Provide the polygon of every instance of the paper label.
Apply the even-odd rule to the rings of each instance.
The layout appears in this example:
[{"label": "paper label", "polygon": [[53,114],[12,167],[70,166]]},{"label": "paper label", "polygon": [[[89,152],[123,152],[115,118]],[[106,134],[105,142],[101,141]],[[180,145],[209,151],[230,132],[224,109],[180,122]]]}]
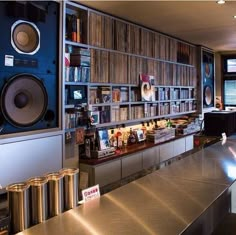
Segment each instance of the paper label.
[{"label": "paper label", "polygon": [[14,56],[10,55],[5,55],[5,66],[14,66]]}]

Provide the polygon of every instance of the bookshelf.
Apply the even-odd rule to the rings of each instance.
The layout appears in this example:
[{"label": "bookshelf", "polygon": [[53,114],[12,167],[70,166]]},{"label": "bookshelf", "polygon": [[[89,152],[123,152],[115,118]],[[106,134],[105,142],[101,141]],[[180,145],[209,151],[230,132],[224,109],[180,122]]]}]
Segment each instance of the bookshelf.
[{"label": "bookshelf", "polygon": [[[196,112],[197,72],[196,46],[135,24],[88,8],[74,2],[64,1],[64,25],[63,46],[65,62],[63,69],[64,110],[63,115],[63,129],[66,135],[73,139],[77,128],[86,127],[86,119],[89,112],[99,113],[99,122],[95,127],[113,127],[117,125],[123,125],[163,118],[175,117]],[[152,75],[154,79],[155,98],[150,101],[143,101],[140,89],[140,74]],[[82,98],[73,98],[77,91]],[[65,142],[68,143],[68,137]]]},{"label": "bookshelf", "polygon": [[[135,122],[140,121],[144,121],[148,119],[156,119],[165,117],[165,115],[170,116],[180,115],[192,113],[196,111],[196,100],[194,97],[195,88],[192,86],[154,86],[154,99],[150,101],[142,101],[141,94],[141,89],[139,85],[122,84],[98,83],[88,84],[89,90],[89,104],[91,111],[95,111],[100,113],[100,120],[103,120],[96,126],[98,127],[119,125],[120,124]],[[104,122],[102,116],[104,115],[104,109],[107,117]]]}]

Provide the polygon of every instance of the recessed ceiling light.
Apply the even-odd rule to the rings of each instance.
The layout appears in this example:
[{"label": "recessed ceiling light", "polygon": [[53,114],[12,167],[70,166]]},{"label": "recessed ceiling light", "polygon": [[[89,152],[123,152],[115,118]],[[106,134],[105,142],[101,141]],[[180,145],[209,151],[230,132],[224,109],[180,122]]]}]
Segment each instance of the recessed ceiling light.
[{"label": "recessed ceiling light", "polygon": [[236,19],[236,15],[234,15],[233,18]]},{"label": "recessed ceiling light", "polygon": [[220,4],[224,4],[226,2],[223,0],[218,0],[217,3]]}]

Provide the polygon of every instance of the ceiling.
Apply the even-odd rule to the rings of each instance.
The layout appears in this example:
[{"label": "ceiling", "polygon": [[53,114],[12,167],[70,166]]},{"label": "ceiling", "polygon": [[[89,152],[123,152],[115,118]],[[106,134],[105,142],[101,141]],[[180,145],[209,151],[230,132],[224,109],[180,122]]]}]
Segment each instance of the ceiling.
[{"label": "ceiling", "polygon": [[79,1],[80,3],[89,7],[121,18],[147,27],[194,44],[201,45],[212,49],[217,52],[226,51],[236,51],[236,21],[233,17],[236,13],[236,1],[226,1],[226,3],[221,5],[217,4],[216,1],[167,1],[160,1]]}]

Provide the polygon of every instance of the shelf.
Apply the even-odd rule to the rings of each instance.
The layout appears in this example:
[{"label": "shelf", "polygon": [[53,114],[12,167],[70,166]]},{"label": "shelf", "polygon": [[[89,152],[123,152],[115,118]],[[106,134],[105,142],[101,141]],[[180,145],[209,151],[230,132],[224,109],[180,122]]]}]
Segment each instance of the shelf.
[{"label": "shelf", "polygon": [[[174,116],[184,114],[192,113],[196,106],[194,98],[189,98],[194,90],[194,87],[190,86],[154,86],[156,90],[156,100],[150,101],[141,101],[141,90],[140,86],[126,85],[122,84],[102,83],[84,83],[84,87],[87,87],[89,102],[89,108],[92,112],[96,112],[99,116],[99,127],[103,127],[116,124],[117,125],[135,122],[139,119],[139,121],[168,116]],[[175,97],[175,95],[170,95],[176,91],[178,93],[177,98],[159,100],[162,96],[159,95],[160,91],[164,91],[164,96],[170,97],[171,96]],[[111,102],[114,100],[118,100],[122,99],[122,89],[125,93],[125,99],[128,101],[121,102],[123,101]],[[68,87],[79,83],[66,83]],[[186,98],[180,98],[180,96],[186,96]],[[104,98],[106,98],[107,102],[103,102]],[[133,99],[138,99],[137,101],[133,101]]]},{"label": "shelf", "polygon": [[[90,9],[73,2],[64,2],[64,16],[65,24],[63,55],[69,63],[65,63],[63,69],[63,86],[65,103],[63,113],[63,128],[66,133],[75,132],[77,127],[87,127],[87,123],[90,117],[97,117],[98,123],[93,128],[106,128],[137,124],[145,122],[191,114],[196,112],[196,93],[197,81],[195,56],[196,58],[195,46],[135,24]],[[144,92],[141,88],[140,75],[153,76],[152,91],[151,99],[145,99]],[[71,36],[71,20],[76,20],[76,39]],[[77,91],[82,96],[82,100],[74,100]],[[77,103],[81,103],[80,107],[76,107]]]},{"label": "shelf", "polygon": [[171,114],[163,115],[154,116],[146,117],[141,118],[137,120],[128,120],[124,122],[125,121],[119,121],[110,123],[98,124],[96,126],[97,128],[106,127],[114,127],[123,125],[123,126],[131,124],[139,124],[145,121],[147,121],[159,119],[164,118],[177,117],[182,115],[193,114],[191,113],[196,113],[196,110],[192,110],[194,111],[183,112]]},{"label": "shelf", "polygon": [[63,84],[68,85],[73,85],[71,86],[76,85],[84,85],[84,86],[88,85],[88,82],[66,82]]},{"label": "shelf", "polygon": [[74,42],[69,40],[65,40],[65,44],[77,47],[86,48],[84,49],[88,49],[91,47],[89,45],[77,42]]},{"label": "shelf", "polygon": [[67,104],[66,106],[65,104],[65,109],[74,109],[75,107],[75,105],[73,104]]},{"label": "shelf", "polygon": [[89,10],[89,44],[95,48],[100,48],[103,50],[112,50],[137,56],[145,58],[149,58],[161,60],[165,62],[172,62],[181,64],[186,65],[194,65],[195,62],[194,53],[195,46],[180,41],[143,27],[126,21],[97,12],[93,10]]},{"label": "shelf", "polygon": [[70,129],[65,129],[65,132],[75,132],[76,128],[68,128]]}]

